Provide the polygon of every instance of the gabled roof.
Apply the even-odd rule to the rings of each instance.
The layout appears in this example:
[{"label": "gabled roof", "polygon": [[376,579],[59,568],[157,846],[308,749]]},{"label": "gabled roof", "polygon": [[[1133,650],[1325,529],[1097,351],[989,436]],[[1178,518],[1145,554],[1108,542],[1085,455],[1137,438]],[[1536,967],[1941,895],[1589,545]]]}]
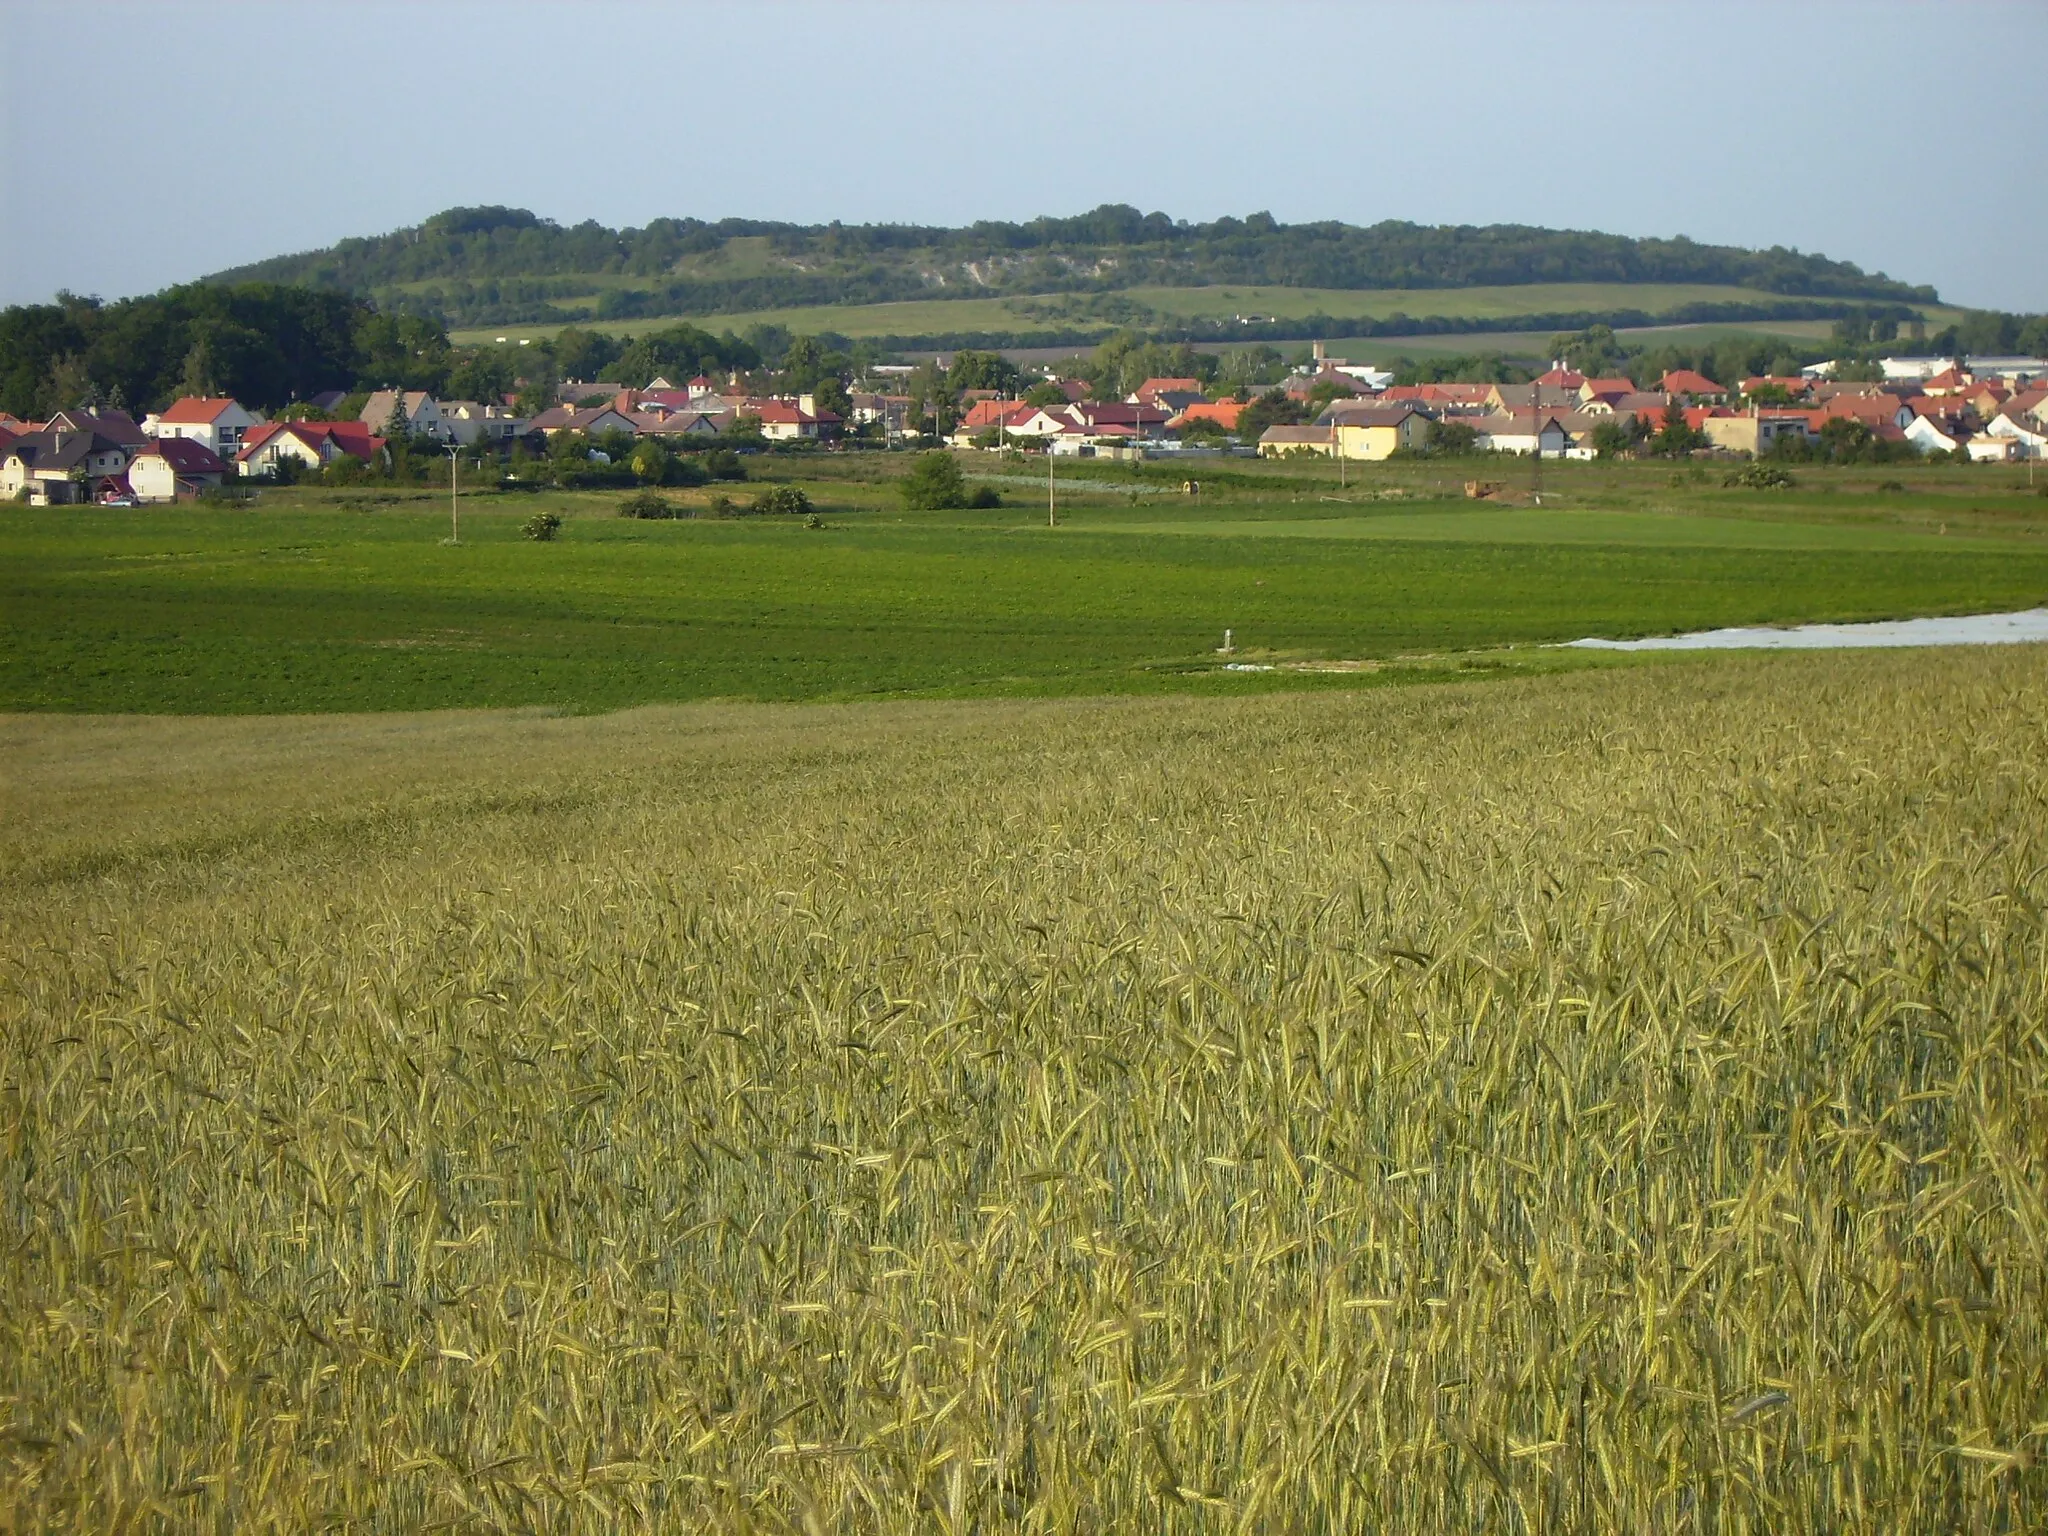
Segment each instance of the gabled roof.
[{"label": "gabled roof", "polygon": [[1593,398],[1601,398],[1637,393],[1633,380],[1623,376],[1608,377],[1592,377],[1584,379],[1580,387],[1580,395]]},{"label": "gabled roof", "polygon": [[136,455],[137,459],[155,456],[163,459],[175,473],[184,475],[223,474],[226,466],[218,455],[198,441],[179,437],[162,437],[153,441]]},{"label": "gabled roof", "polygon": [[2,451],[6,457],[19,457],[24,464],[38,471],[69,470],[84,464],[92,455],[118,451],[125,452],[127,445],[94,431],[71,428],[48,428],[19,436]]},{"label": "gabled roof", "polygon": [[1275,425],[1265,430],[1260,437],[1260,443],[1291,444],[1330,444],[1333,440],[1332,428],[1325,426]]},{"label": "gabled roof", "polygon": [[1688,369],[1675,369],[1666,372],[1657,386],[1661,392],[1697,395],[1708,394],[1726,394],[1724,387],[1694,370]]},{"label": "gabled roof", "polygon": [[148,440],[136,422],[124,412],[116,410],[93,411],[80,409],[55,412],[45,426],[47,430],[68,430],[94,432],[118,445],[131,448],[138,447]]},{"label": "gabled roof", "polygon": [[229,397],[195,397],[187,396],[176,401],[158,417],[159,422],[177,425],[205,425],[216,421],[229,410],[239,408],[238,402]]},{"label": "gabled roof", "polygon": [[1345,401],[1333,401],[1319,419],[1343,426],[1377,427],[1397,426],[1411,416],[1427,416],[1412,402],[1356,404]]},{"label": "gabled roof", "polygon": [[1211,421],[1227,430],[1235,430],[1247,403],[1231,400],[1211,402],[1202,402],[1189,405],[1167,423],[1168,427],[1195,421]]},{"label": "gabled roof", "polygon": [[1557,366],[1538,376],[1534,383],[1573,390],[1577,390],[1587,382],[1586,375],[1567,367]]},{"label": "gabled roof", "polygon": [[237,462],[252,461],[261,448],[282,433],[288,433],[303,443],[324,460],[337,450],[368,461],[386,446],[386,438],[372,434],[362,422],[272,422],[258,425],[247,434],[236,457]]}]

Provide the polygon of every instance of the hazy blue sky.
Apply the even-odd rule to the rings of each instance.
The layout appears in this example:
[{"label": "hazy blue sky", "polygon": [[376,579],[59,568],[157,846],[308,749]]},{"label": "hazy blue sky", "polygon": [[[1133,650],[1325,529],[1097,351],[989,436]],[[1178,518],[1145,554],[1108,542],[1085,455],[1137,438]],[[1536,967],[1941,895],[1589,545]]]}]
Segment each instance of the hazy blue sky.
[{"label": "hazy blue sky", "polygon": [[2048,310],[2048,2],[1988,4],[1489,4],[868,3],[542,4],[5,3],[6,79],[0,86],[0,302],[42,301],[59,288],[122,296],[257,258],[405,225],[451,204],[510,203],[558,220],[637,224],[661,215],[951,222],[1077,212],[1113,200],[1192,219],[1266,209],[1282,220],[1519,222],[1819,250],[1983,306]]}]

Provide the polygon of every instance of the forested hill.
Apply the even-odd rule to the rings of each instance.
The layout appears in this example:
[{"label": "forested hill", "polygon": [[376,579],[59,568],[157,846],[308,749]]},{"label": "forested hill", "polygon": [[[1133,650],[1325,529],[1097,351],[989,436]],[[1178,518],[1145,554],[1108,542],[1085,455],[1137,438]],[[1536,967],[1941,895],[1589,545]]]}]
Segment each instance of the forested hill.
[{"label": "forested hill", "polygon": [[1116,290],[1141,285],[1235,284],[1347,289],[1440,288],[1547,282],[1729,283],[1776,295],[1934,302],[1937,294],[1833,259],[1779,247],[1763,250],[1522,226],[1424,226],[1392,220],[1365,227],[1332,222],[1285,225],[1263,213],[1196,224],[1107,204],[1088,214],[1018,223],[982,222],[958,229],[904,225],[801,225],[748,220],[657,219],[644,228],[615,230],[590,221],[567,228],[523,210],[495,207],[451,209],[410,228],[216,273],[212,282],[268,281],[344,290],[456,322],[509,322],[564,297],[610,292],[620,312],[717,314],[773,306]]}]

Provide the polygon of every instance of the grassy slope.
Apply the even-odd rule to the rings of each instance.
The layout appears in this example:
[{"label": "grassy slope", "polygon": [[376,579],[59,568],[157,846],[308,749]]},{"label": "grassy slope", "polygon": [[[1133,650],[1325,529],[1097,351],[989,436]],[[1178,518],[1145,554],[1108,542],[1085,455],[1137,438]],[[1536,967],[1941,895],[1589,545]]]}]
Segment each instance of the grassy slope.
[{"label": "grassy slope", "polygon": [[[1756,304],[1774,297],[1751,289],[1709,285],[1623,284],[1535,284],[1457,289],[1353,290],[1244,287],[1135,288],[1111,297],[1127,297],[1171,315],[1189,318],[1226,318],[1238,314],[1274,315],[1288,320],[1313,314],[1380,319],[1400,312],[1416,317],[1494,318],[1543,313],[1634,308],[1655,314],[1690,301]],[[744,313],[686,317],[715,331],[767,322],[806,332],[833,331],[852,337],[985,330],[1026,331],[1089,325],[1089,321],[1050,319],[1028,313],[1019,300],[987,298],[769,309]],[[553,334],[552,326],[506,326],[457,331],[455,340],[469,342]],[[675,321],[674,319],[601,321],[603,330],[636,335]],[[1085,295],[1045,295],[1035,302],[1056,305],[1081,302]],[[1930,326],[1944,324],[1949,311],[1937,306],[1927,308]]]},{"label": "grassy slope", "polygon": [[0,721],[0,927],[11,939],[0,981],[1,1162],[0,1497],[22,1530],[819,1529],[859,1536],[954,1530],[2023,1531],[2048,1507],[2040,1408],[2048,1299],[2043,800],[2048,662],[2031,653],[1792,657],[1349,697],[662,709],[614,716]]},{"label": "grassy slope", "polygon": [[[10,511],[0,522],[0,701],[12,709],[266,711],[540,704],[596,709],[658,700],[1309,686],[1308,679],[1222,677],[1210,652],[1227,626],[1250,655],[1355,660],[1731,624],[2018,608],[2048,599],[2048,551],[2037,501],[2000,491],[1996,473],[1925,473],[1905,496],[1870,494],[1867,480],[1809,472],[1805,490],[1787,498],[1723,491],[1642,466],[1549,472],[1553,505],[1541,512],[1472,508],[1462,501],[1338,502],[1333,469],[1261,466],[1215,471],[1199,510],[1168,481],[1068,474],[1066,523],[1045,529],[1034,475],[1002,470],[1011,508],[988,514],[902,514],[888,506],[896,458],[770,463],[767,472],[803,475],[831,525],[819,532],[785,521],[637,523],[605,516],[617,497],[557,497],[570,520],[559,543],[535,546],[516,532],[531,499],[472,498],[463,549],[442,547],[442,504],[428,492],[373,512],[337,510],[332,495],[279,495],[256,513]],[[1346,496],[1456,494],[1456,475],[1506,471],[1478,464],[1362,472]]]}]

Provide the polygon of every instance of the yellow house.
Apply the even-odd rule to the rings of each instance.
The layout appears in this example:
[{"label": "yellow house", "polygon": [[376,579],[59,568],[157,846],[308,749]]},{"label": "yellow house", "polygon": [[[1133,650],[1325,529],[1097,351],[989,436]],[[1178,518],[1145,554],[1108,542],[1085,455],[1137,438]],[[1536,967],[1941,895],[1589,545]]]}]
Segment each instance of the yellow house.
[{"label": "yellow house", "polygon": [[1334,407],[1330,415],[1338,451],[1345,459],[1383,460],[1399,448],[1419,450],[1425,447],[1429,418],[1413,406],[1405,403],[1393,406]]}]

